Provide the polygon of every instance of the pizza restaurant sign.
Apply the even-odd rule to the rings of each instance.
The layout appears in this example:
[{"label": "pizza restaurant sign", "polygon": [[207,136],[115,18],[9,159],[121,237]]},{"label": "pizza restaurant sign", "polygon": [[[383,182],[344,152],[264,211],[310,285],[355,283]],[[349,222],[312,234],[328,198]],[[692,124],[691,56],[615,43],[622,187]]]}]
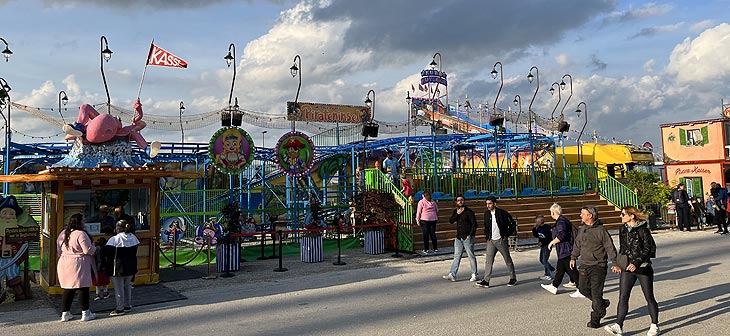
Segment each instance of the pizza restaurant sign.
[{"label": "pizza restaurant sign", "polygon": [[696,174],[711,174],[711,170],[705,168],[701,168],[697,166],[692,167],[694,168],[685,168],[687,169],[677,168],[675,171],[675,175]]}]

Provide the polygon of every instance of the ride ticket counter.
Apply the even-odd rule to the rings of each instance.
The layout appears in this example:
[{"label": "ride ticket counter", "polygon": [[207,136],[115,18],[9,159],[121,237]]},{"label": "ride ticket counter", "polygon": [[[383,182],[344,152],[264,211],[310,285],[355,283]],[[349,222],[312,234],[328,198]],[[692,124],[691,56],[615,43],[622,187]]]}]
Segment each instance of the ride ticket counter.
[{"label": "ride ticket counter", "polygon": [[[42,212],[40,234],[40,284],[51,294],[61,294],[56,272],[57,256],[56,240],[63,231],[71,215],[78,213],[84,214],[86,228],[94,242],[100,237],[109,238],[113,232],[104,223],[115,222],[114,208],[121,208],[127,219],[134,218],[136,230],[135,234],[141,242],[137,252],[138,262],[138,272],[135,277],[135,284],[149,284],[159,282],[159,259],[157,250],[160,228],[159,216],[160,202],[159,181],[161,177],[190,178],[198,178],[196,173],[174,172],[166,171],[160,167],[104,168],[70,168],[60,167],[46,170],[36,174],[0,176],[0,182],[42,182]],[[100,213],[105,207],[109,209],[109,214]]]}]

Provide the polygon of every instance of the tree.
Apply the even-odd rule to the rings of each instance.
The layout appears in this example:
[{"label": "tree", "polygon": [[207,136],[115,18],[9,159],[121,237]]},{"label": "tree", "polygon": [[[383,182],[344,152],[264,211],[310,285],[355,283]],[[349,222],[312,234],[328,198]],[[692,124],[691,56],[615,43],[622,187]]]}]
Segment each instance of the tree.
[{"label": "tree", "polygon": [[639,210],[654,212],[654,208],[658,205],[660,206],[666,204],[670,199],[672,191],[671,187],[661,182],[661,181],[657,173],[651,172],[645,172],[636,170],[628,171],[627,178],[627,186],[632,189],[637,191]]}]

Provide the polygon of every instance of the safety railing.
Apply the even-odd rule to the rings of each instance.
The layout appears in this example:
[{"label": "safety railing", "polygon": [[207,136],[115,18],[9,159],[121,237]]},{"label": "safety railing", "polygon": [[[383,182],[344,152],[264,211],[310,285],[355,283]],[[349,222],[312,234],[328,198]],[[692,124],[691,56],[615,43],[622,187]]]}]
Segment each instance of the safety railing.
[{"label": "safety railing", "polygon": [[378,169],[365,169],[365,177],[366,189],[374,189],[386,191],[394,195],[396,201],[403,209],[397,216],[396,221],[400,223],[405,223],[409,225],[397,225],[398,235],[398,250],[413,251],[413,226],[415,215],[414,206],[409,200],[389,178]]}]

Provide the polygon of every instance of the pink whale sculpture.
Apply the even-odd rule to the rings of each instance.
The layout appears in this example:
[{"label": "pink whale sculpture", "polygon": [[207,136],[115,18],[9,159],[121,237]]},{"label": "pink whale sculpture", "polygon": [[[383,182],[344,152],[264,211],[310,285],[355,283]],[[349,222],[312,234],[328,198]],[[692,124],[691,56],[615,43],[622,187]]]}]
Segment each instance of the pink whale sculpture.
[{"label": "pink whale sculpture", "polygon": [[[81,136],[85,136],[86,140],[92,143],[102,143],[111,140],[116,137],[127,137],[131,140],[136,142],[141,149],[146,150],[149,145],[140,132],[147,124],[141,120],[143,115],[142,106],[138,98],[134,104],[135,113],[131,125],[123,127],[120,121],[110,114],[101,114],[88,104],[81,105],[76,123],[76,128],[70,125],[64,125],[63,130],[67,134],[66,139],[71,140]],[[152,149],[155,153],[159,150],[159,142],[153,142]],[[77,129],[80,125],[81,130]]]}]

